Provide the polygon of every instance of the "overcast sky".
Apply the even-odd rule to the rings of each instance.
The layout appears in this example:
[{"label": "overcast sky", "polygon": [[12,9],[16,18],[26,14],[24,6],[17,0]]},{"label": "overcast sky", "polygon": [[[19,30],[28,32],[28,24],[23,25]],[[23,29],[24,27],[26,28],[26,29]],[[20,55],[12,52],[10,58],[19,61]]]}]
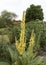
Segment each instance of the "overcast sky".
[{"label": "overcast sky", "polygon": [[31,4],[40,5],[41,5],[44,13],[44,20],[46,20],[46,0],[0,0],[0,12],[4,10],[8,10],[8,11],[16,13],[18,15],[17,19],[21,19],[22,15],[22,12],[28,8]]}]

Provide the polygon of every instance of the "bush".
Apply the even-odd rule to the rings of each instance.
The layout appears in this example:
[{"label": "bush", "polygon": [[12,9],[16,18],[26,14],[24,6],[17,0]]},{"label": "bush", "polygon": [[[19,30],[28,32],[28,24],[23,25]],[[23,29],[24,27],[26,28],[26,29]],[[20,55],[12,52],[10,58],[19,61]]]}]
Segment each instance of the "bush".
[{"label": "bush", "polygon": [[9,62],[10,64],[11,60],[10,55],[8,51],[7,46],[8,44],[3,41],[3,42],[4,43],[0,42],[0,61]]},{"label": "bush", "polygon": [[31,4],[29,8],[27,8],[26,13],[26,17],[25,18],[26,20],[24,21],[28,22],[32,20],[37,20],[35,19],[43,20],[44,19],[43,14],[43,10],[40,5],[36,5],[38,6],[32,4],[32,6]]}]

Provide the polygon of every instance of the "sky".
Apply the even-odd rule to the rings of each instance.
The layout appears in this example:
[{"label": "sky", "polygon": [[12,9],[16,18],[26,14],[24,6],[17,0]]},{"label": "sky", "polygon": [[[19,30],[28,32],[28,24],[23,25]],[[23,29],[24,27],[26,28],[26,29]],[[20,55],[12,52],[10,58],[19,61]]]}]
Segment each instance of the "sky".
[{"label": "sky", "polygon": [[22,19],[22,14],[25,9],[25,12],[27,8],[30,7],[31,4],[40,5],[41,5],[42,8],[44,13],[44,19],[46,22],[46,0],[0,0],[0,13],[5,10],[6,10],[10,12],[16,13],[17,14],[17,18],[15,19],[20,20]]}]

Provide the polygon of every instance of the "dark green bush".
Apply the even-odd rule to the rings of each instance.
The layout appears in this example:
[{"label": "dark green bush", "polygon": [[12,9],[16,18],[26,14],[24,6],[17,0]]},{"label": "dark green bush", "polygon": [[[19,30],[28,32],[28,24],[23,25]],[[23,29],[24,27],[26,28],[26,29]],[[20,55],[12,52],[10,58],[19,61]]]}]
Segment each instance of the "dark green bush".
[{"label": "dark green bush", "polygon": [[10,55],[8,51],[7,45],[9,45],[3,41],[3,42],[4,43],[0,42],[0,61],[9,62],[9,64],[11,60]]}]

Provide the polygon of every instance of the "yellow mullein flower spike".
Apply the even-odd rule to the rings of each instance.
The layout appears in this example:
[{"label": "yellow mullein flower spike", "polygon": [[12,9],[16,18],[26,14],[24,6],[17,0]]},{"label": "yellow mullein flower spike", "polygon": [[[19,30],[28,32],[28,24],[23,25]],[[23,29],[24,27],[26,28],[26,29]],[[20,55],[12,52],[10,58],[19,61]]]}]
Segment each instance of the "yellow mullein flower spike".
[{"label": "yellow mullein flower spike", "polygon": [[23,12],[22,20],[21,27],[21,31],[20,38],[20,42],[22,42],[22,40],[24,44],[24,40],[25,30],[25,13]]},{"label": "yellow mullein flower spike", "polygon": [[25,50],[24,46],[25,47],[22,43],[20,43],[18,49],[19,53],[22,55]]},{"label": "yellow mullein flower spike", "polygon": [[21,55],[23,54],[25,50],[25,45],[26,47],[24,38],[25,32],[25,12],[23,12],[23,15],[21,24],[21,28],[20,39],[19,45],[18,46],[16,41],[16,47],[18,51]]},{"label": "yellow mullein flower spike", "polygon": [[33,29],[32,32],[30,39],[29,46],[31,49],[34,45],[35,39],[35,34]]}]

